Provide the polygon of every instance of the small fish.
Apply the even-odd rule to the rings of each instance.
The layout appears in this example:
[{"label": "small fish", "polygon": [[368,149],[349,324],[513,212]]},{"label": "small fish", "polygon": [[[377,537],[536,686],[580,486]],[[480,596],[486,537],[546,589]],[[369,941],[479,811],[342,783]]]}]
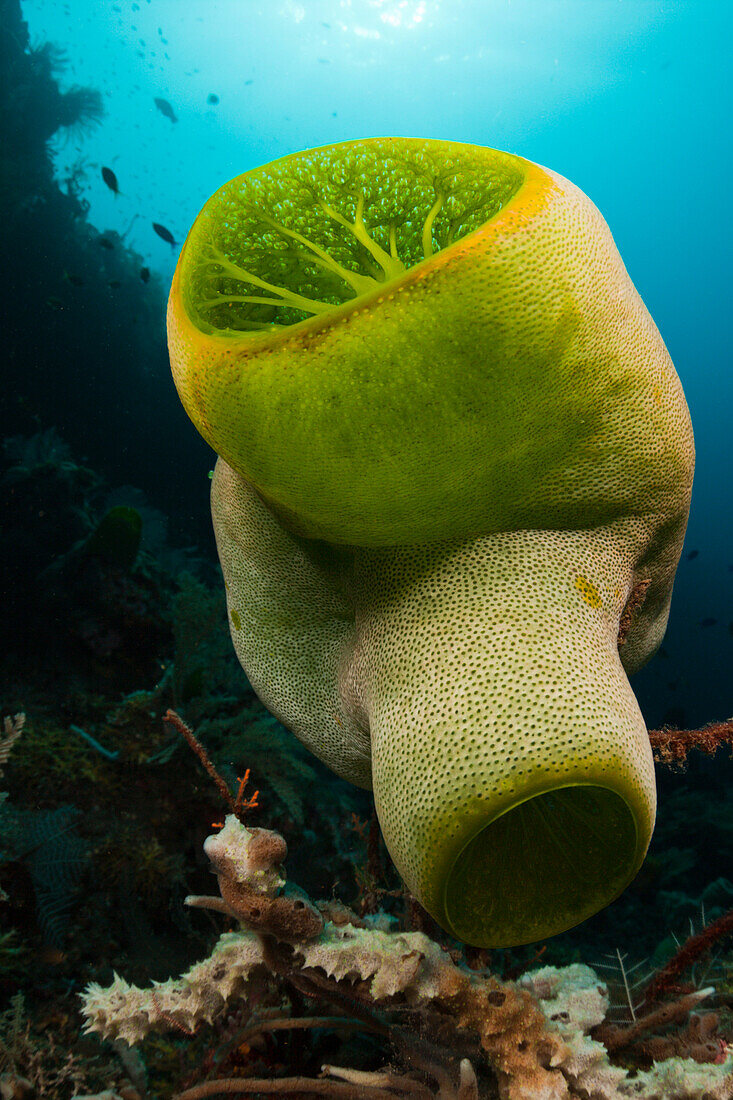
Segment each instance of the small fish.
[{"label": "small fish", "polygon": [[716,618],[710,617],[706,617],[700,621],[700,627],[705,628],[710,627],[716,625],[718,621]]},{"label": "small fish", "polygon": [[117,177],[113,171],[108,167],[104,166],[101,170],[101,173],[103,180],[107,186],[116,196],[120,194]]},{"label": "small fish", "polygon": [[116,289],[121,286],[121,281],[114,279],[108,281],[108,286],[111,288]]},{"label": "small fish", "polygon": [[102,247],[108,250],[114,250],[114,243],[108,238],[104,236],[100,236],[97,243]]},{"label": "small fish", "polygon": [[141,279],[144,283],[148,283],[150,279],[150,270],[147,266],[143,266],[140,270],[139,274]]},{"label": "small fish", "polygon": [[153,222],[152,226],[156,234],[163,240],[171,245],[171,247],[175,247],[177,243],[169,230],[164,226],[158,223]]},{"label": "small fish", "polygon": [[252,79],[249,79],[243,82],[245,86],[250,85],[254,82],[253,81]]},{"label": "small fish", "polygon": [[63,275],[64,279],[74,286],[79,287],[84,286],[84,279],[78,275],[64,271]]},{"label": "small fish", "polygon": [[694,560],[699,554],[699,550],[695,549],[689,551],[686,556],[688,561]]},{"label": "small fish", "polygon": [[46,304],[51,310],[58,311],[63,309],[64,305],[61,299],[55,296],[51,296],[46,299]]},{"label": "small fish", "polygon": [[177,123],[177,118],[170,103],[166,100],[159,97],[155,97],[154,102],[159,111],[173,123]]},{"label": "small fish", "polygon": [[218,95],[214,93],[210,93],[207,98],[207,104],[212,105],[217,105],[220,100]]}]

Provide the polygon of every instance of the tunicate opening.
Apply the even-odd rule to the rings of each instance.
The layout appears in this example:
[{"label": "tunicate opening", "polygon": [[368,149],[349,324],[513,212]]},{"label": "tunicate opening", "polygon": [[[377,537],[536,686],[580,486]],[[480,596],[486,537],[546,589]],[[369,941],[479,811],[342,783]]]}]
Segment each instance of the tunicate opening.
[{"label": "tunicate opening", "polygon": [[628,805],[616,792],[597,786],[568,786],[538,795],[510,809],[476,834],[461,851],[450,873],[445,894],[446,913],[451,930],[461,940],[482,947],[515,946],[541,940],[571,928],[605,907],[626,887],[638,870],[636,823]]},{"label": "tunicate opening", "polygon": [[524,166],[518,158],[493,150],[447,142],[406,139],[373,139],[296,153],[231,180],[209,200],[190,233],[182,258],[181,278],[188,314],[201,331],[244,334],[283,329],[365,296],[478,229],[502,210],[524,181]]}]

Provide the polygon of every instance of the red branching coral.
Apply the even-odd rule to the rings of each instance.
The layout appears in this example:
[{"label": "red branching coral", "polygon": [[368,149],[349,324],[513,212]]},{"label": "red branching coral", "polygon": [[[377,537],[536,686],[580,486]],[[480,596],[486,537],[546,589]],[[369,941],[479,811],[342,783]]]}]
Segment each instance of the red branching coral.
[{"label": "red branching coral", "polygon": [[686,760],[689,751],[694,748],[713,756],[720,747],[726,745],[733,749],[733,717],[731,719],[715,723],[711,723],[698,730],[680,730],[664,727],[662,729],[649,731],[649,736],[656,761],[674,766]]},{"label": "red branching coral", "polygon": [[677,952],[654,977],[645,990],[645,1002],[649,1004],[659,1001],[663,995],[672,992],[679,993],[678,979],[695,961],[712,948],[714,944],[726,936],[733,934],[733,909],[730,909],[698,933],[687,939]]}]

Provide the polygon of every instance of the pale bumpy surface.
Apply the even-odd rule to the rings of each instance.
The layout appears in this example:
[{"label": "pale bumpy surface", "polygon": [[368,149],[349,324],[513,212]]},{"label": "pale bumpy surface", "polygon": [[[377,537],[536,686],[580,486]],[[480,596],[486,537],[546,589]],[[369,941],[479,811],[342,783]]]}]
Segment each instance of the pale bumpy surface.
[{"label": "pale bumpy surface", "polygon": [[[595,784],[617,792],[633,806],[645,849],[654,819],[655,797],[653,762],[643,720],[615,647],[618,619],[632,584],[632,562],[644,540],[644,524],[632,522],[587,532],[518,532],[491,536],[452,548],[430,547],[359,555],[356,574],[360,624],[355,652],[357,678],[369,696],[375,800],[386,842],[401,874],[433,913],[441,911],[441,889],[454,857],[485,823],[522,800],[575,783]],[[524,821],[526,841],[504,834],[498,865],[489,851],[461,879],[460,905],[483,915],[482,941],[513,911],[529,940],[542,938],[548,905],[570,925],[586,905],[598,906],[597,890],[606,890],[608,900],[626,884],[630,843],[620,822],[614,839],[621,864],[614,866],[608,817],[585,818],[581,811],[564,821],[558,807]]]},{"label": "pale bumpy surface", "polygon": [[[640,833],[636,838],[625,820],[590,817],[581,805],[528,820],[528,841],[511,849],[511,877],[488,859],[483,874],[475,867],[459,887],[464,906],[476,913],[471,930],[448,906],[448,919],[463,937],[485,940],[512,909],[528,940],[542,937],[548,907],[557,926],[569,926],[620,891],[639,863],[651,832],[655,809],[653,762],[644,724],[620,660],[616,642],[620,614],[636,580],[635,563],[649,544],[649,526],[639,519],[582,532],[514,532],[461,543],[355,553],[323,566],[320,545],[285,532],[250,488],[219,461],[212,486],[213,515],[228,597],[232,637],[239,657],[261,699],[342,775],[346,760],[363,766],[369,749],[364,730],[371,729],[375,800],[386,843],[409,887],[440,920],[446,921],[443,892],[457,854],[482,826],[523,799],[575,783],[596,784],[628,802]],[[666,605],[648,625],[646,644],[654,649],[666,623]],[[558,863],[549,857],[558,850],[557,832],[565,855]],[[346,773],[364,783],[368,772]]]},{"label": "pale bumpy surface", "polygon": [[354,602],[342,584],[341,572],[349,564],[344,558],[330,556],[317,544],[292,536],[282,528],[254,491],[220,460],[216,466],[212,482],[212,514],[227,595],[230,628],[234,647],[252,685],[269,709],[336,773],[363,787],[371,784],[371,757],[366,719],[357,720],[339,691],[340,670],[348,659],[354,639]]}]

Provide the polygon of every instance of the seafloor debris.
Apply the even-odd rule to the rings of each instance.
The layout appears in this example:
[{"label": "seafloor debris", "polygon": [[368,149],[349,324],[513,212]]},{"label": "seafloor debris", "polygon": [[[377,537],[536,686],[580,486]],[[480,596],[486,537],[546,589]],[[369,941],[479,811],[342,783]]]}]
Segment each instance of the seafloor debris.
[{"label": "seafloor debris", "polygon": [[[445,1100],[477,1100],[497,1087],[503,1100],[564,1100],[566,1096],[618,1100],[623,1097],[674,1100],[729,1100],[733,1095],[733,1053],[722,1045],[720,1061],[703,1064],[675,1056],[634,1074],[610,1062],[607,1048],[589,1034],[605,1020],[609,1001],[606,987],[589,966],[546,967],[526,974],[517,982],[503,981],[487,972],[471,971],[421,932],[387,932],[362,919],[332,921],[330,903],[315,904],[301,892],[287,888],[280,863],[287,851],[283,838],[272,830],[249,828],[230,813],[221,832],[208,838],[204,846],[217,874],[221,897],[187,899],[189,904],[236,915],[241,930],[221,935],[211,955],[180,977],[142,990],[118,976],[107,990],[92,982],[82,996],[88,1031],[135,1045],[153,1030],[172,1028],[189,1035],[218,1018],[235,998],[249,1001],[254,1008],[239,1041],[273,1029],[344,1028],[380,1035],[393,1049],[396,1063],[375,1071],[328,1065],[320,1078],[211,1079],[180,1092],[178,1100],[193,1100],[218,1093],[272,1091],[335,1096],[392,1097],[408,1095]],[[281,1007],[288,988],[330,1007],[336,1016],[293,1016]],[[713,992],[706,988],[687,1000],[689,1009]]]}]

